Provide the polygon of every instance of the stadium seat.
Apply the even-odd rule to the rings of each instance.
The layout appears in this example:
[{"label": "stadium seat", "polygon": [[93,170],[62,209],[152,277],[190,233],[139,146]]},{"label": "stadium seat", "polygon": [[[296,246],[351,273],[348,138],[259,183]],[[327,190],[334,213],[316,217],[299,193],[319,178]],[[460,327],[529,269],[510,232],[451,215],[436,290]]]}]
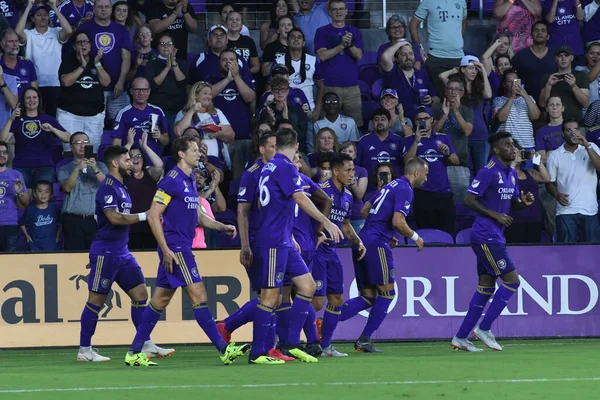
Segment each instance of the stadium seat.
[{"label": "stadium seat", "polygon": [[363,54],[362,58],[357,62],[359,69],[362,65],[373,64],[377,64],[377,52],[375,51],[365,51]]},{"label": "stadium seat", "polygon": [[472,227],[472,225],[475,219],[476,213],[462,203],[455,203],[456,210],[455,233]]},{"label": "stadium seat", "polygon": [[372,85],[376,80],[382,78],[377,64],[366,64],[359,67],[359,79],[367,84],[370,89]]},{"label": "stadium seat", "polygon": [[372,94],[374,99],[378,99],[380,96],[383,89],[383,83],[382,79],[378,79],[373,83],[372,88]]},{"label": "stadium seat", "polygon": [[471,236],[472,228],[469,228],[462,230],[456,234],[456,244],[470,244],[471,242]]},{"label": "stadium seat", "polygon": [[53,187],[53,196],[52,200],[58,207],[62,208],[62,205],[64,201],[64,193],[61,189],[60,184],[54,182]]},{"label": "stadium seat", "polygon": [[365,82],[359,80],[358,84],[361,94],[361,99],[363,103],[366,102],[371,101],[373,100],[372,93],[372,89],[370,85],[369,85]]},{"label": "stadium seat", "polygon": [[440,230],[434,229],[420,229],[416,231],[420,237],[424,240],[425,243],[434,244],[454,244],[454,240],[452,236],[446,232]]}]

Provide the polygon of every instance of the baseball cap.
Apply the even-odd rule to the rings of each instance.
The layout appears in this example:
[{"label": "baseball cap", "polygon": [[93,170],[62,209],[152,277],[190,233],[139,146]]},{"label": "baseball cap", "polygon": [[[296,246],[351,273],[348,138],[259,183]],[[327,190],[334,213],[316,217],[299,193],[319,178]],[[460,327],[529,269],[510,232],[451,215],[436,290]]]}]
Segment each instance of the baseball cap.
[{"label": "baseball cap", "polygon": [[563,44],[558,47],[555,53],[555,56],[557,56],[562,53],[565,53],[570,56],[574,54],[573,53],[571,48],[569,45]]},{"label": "baseball cap", "polygon": [[228,31],[226,27],[222,25],[218,24],[217,25],[213,25],[209,30],[208,33],[208,37],[210,37],[210,35],[213,31],[217,29],[221,29],[223,32],[227,34]]},{"label": "baseball cap", "polygon": [[289,71],[287,67],[283,64],[276,64],[271,71],[271,76],[278,75],[289,75]]},{"label": "baseball cap", "polygon": [[398,96],[397,91],[396,91],[393,89],[388,88],[383,90],[380,95],[380,99],[383,99],[384,96],[388,95],[392,96],[397,99],[399,99]]},{"label": "baseball cap", "polygon": [[460,63],[460,67],[465,67],[471,65],[471,62],[480,62],[479,58],[471,55],[467,55],[462,58]]},{"label": "baseball cap", "polygon": [[47,4],[39,4],[34,6],[33,6],[30,12],[30,16],[36,15],[35,14],[36,12],[41,9],[46,9],[49,13],[51,9],[49,5]]},{"label": "baseball cap", "polygon": [[414,115],[421,113],[426,113],[430,115],[431,116],[433,116],[431,108],[427,106],[419,106],[417,109],[416,114]]}]

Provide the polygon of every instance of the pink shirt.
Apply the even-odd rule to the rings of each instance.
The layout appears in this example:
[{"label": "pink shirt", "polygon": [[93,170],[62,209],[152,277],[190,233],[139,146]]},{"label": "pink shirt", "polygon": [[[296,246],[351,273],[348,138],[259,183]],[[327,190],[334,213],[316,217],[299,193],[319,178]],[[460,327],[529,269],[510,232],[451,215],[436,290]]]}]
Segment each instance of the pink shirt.
[{"label": "pink shirt", "polygon": [[536,22],[536,18],[523,6],[519,4],[513,4],[508,11],[502,20],[500,20],[497,29],[496,33],[503,33],[510,32],[512,36],[512,47],[515,54],[519,51],[532,45],[531,32],[532,25]]},{"label": "pink shirt", "polygon": [[[203,227],[197,226],[195,235],[192,246],[193,249],[202,249],[207,247],[205,242],[205,238],[204,231]],[[202,210],[212,218],[214,218],[214,215],[211,209],[210,203],[205,199],[201,197],[199,199]]]}]

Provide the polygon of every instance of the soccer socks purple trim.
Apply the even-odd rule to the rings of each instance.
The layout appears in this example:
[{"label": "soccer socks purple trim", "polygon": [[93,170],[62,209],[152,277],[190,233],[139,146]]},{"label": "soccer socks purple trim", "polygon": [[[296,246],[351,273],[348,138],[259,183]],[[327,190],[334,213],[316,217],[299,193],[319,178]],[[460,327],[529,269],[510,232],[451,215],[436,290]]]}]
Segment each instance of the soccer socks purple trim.
[{"label": "soccer socks purple trim", "polygon": [[393,288],[391,291],[385,292],[380,292],[373,305],[370,311],[369,317],[364,329],[361,335],[365,337],[370,338],[373,333],[377,330],[382,323],[386,316],[389,306],[394,298],[395,294],[395,290]]},{"label": "soccer socks purple trim", "polygon": [[[131,304],[131,318],[135,328],[136,328],[136,332],[141,322],[144,311],[147,305],[147,301],[145,300],[141,300],[143,301],[132,301]],[[149,336],[146,340],[150,340]]]},{"label": "soccer socks purple trim", "polygon": [[289,312],[289,329],[287,343],[288,341],[288,346],[298,346],[300,343],[300,336],[307,317],[309,308],[312,307],[312,298],[298,293],[295,298],[291,309]]},{"label": "soccer socks purple trim", "polygon": [[252,319],[256,306],[258,303],[258,297],[247,302],[240,308],[233,313],[224,320],[226,330],[231,333],[247,323],[252,321]]},{"label": "soccer socks purple trim", "polygon": [[224,341],[219,332],[214,319],[210,311],[206,302],[203,302],[198,304],[192,305],[196,321],[212,342],[221,354],[227,346],[227,343]]},{"label": "soccer socks purple trim", "polygon": [[276,312],[277,320],[276,322],[277,328],[276,332],[279,339],[279,346],[284,347],[287,342],[289,327],[289,321],[290,313],[292,306],[292,302],[287,302],[280,305]]},{"label": "soccer socks purple trim", "polygon": [[158,322],[163,311],[163,309],[158,309],[151,300],[148,305],[145,309],[143,314],[134,339],[130,348],[130,352],[134,353],[138,353],[142,350],[144,342],[149,338],[151,333]]},{"label": "soccer socks purple trim", "polygon": [[359,296],[348,300],[344,303],[341,309],[340,321],[344,321],[353,317],[357,315],[361,311],[365,310],[373,306],[375,299],[373,298],[363,296]]},{"label": "soccer socks purple trim", "polygon": [[318,335],[316,323],[316,313],[314,309],[311,304],[307,311],[307,317],[303,329],[306,336],[307,342],[309,344],[318,342]]},{"label": "soccer socks purple trim", "polygon": [[278,317],[276,312],[274,312],[271,317],[270,326],[267,334],[265,338],[264,346],[264,350],[267,352],[274,348],[277,334],[278,326],[279,322]]},{"label": "soccer socks purple trim", "polygon": [[265,339],[271,326],[271,318],[275,310],[271,307],[258,303],[254,310],[253,319],[253,336],[252,347],[250,355],[251,360],[263,355],[266,351],[264,347],[265,343]]},{"label": "soccer socks purple trim", "polygon": [[322,329],[322,335],[321,346],[324,348],[329,347],[331,343],[332,336],[338,324],[340,318],[341,312],[342,307],[337,307],[330,305],[328,305],[325,311],[323,320]]},{"label": "soccer socks purple trim", "polygon": [[80,324],[81,327],[80,332],[80,347],[91,347],[91,339],[95,332],[99,316],[98,314],[102,308],[88,302],[86,304],[82,312]]},{"label": "soccer socks purple trim", "polygon": [[482,314],[486,304],[494,292],[495,287],[488,287],[478,286],[477,290],[474,294],[470,302],[468,311],[462,323],[456,336],[461,339],[466,339],[478,321]]},{"label": "soccer socks purple trim", "polygon": [[506,306],[509,300],[519,288],[519,284],[504,283],[498,289],[495,293],[492,302],[488,308],[487,312],[479,326],[480,329],[485,330],[490,330],[492,324],[499,316],[503,310]]}]

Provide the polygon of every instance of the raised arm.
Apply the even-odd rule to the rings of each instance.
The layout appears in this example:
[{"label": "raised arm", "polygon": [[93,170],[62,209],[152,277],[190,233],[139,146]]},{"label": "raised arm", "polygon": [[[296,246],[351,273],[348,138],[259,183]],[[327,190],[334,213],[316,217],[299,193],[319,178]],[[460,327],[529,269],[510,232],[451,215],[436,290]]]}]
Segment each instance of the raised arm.
[{"label": "raised arm", "polygon": [[73,33],[73,29],[69,22],[59,10],[56,4],[56,0],[50,0],[49,5],[54,12],[60,24],[61,29],[58,34],[59,41],[62,43],[65,43]]}]

